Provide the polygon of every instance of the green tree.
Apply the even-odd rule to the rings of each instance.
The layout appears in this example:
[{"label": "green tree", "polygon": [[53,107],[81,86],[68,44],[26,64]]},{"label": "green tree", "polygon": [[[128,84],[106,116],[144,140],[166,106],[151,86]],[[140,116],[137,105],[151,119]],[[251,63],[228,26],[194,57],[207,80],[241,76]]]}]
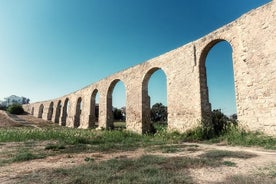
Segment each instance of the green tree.
[{"label": "green tree", "polygon": [[123,117],[122,112],[120,109],[114,108],[113,114],[114,120],[122,120]]},{"label": "green tree", "polygon": [[217,109],[212,111],[212,123],[213,129],[215,136],[218,136],[225,133],[229,128],[231,126],[236,126],[237,124],[237,115],[235,114],[231,116],[229,118],[224,114],[221,111],[221,109]]},{"label": "green tree", "polygon": [[17,115],[25,113],[24,112],[24,110],[21,104],[12,104],[14,105],[10,105],[7,109],[8,112],[12,114],[17,114]]},{"label": "green tree", "polygon": [[157,103],[153,105],[151,109],[151,120],[154,122],[166,122],[167,120],[167,107],[165,106],[161,103]]}]

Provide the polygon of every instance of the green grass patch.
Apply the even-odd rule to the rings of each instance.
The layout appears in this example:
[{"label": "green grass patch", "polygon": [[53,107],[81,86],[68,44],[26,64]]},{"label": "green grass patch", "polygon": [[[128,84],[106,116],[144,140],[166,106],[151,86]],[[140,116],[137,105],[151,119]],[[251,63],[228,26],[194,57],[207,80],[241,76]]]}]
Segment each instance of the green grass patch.
[{"label": "green grass patch", "polygon": [[30,150],[25,149],[21,149],[11,160],[13,162],[20,162],[27,161],[35,159],[38,159],[45,158],[45,155],[43,154],[34,154],[29,151]]},{"label": "green grass patch", "polygon": [[211,150],[201,155],[199,155],[203,158],[218,160],[220,160],[224,158],[237,158],[246,159],[258,156],[256,155],[251,153],[239,151],[234,151],[236,152],[232,151],[220,150]]},{"label": "green grass patch", "polygon": [[[0,142],[29,142],[31,147],[35,141],[45,141],[56,142],[55,145],[49,145],[45,147],[45,149],[66,152],[70,153],[84,151],[97,151],[108,152],[134,150],[140,147],[149,147],[159,145],[164,146],[160,149],[164,152],[170,153],[181,151],[182,148],[175,146],[169,146],[167,145],[180,144],[184,141],[202,142],[202,140],[197,137],[197,129],[183,134],[176,132],[168,132],[164,129],[160,129],[154,134],[140,135],[124,130],[102,131],[98,131],[90,129],[82,130],[84,129],[77,129],[62,127],[56,127],[52,128],[45,128],[41,129],[33,128],[0,128]],[[231,145],[254,146],[258,146],[270,149],[276,149],[276,138],[257,133],[252,133],[237,129],[238,128],[233,128],[223,135],[207,140],[207,142],[224,142]],[[196,148],[190,148],[191,151],[197,151]]]},{"label": "green grass patch", "polygon": [[164,153],[174,153],[179,152],[184,150],[182,149],[181,145],[163,145],[161,146],[160,147],[160,148],[163,154]]},{"label": "green grass patch", "polygon": [[56,151],[65,149],[66,148],[64,144],[60,143],[54,144],[51,143],[45,146],[45,150],[52,150]]},{"label": "green grass patch", "polygon": [[217,139],[221,141],[223,140],[229,144],[232,145],[251,146],[258,146],[262,147],[266,149],[276,149],[276,137],[268,136],[265,135],[259,132],[249,132],[242,129],[240,129],[232,127],[229,131],[222,136]]},{"label": "green grass patch", "polygon": [[219,166],[223,165],[227,166],[232,167],[236,166],[236,163],[229,161],[223,159],[228,158],[233,158],[248,159],[257,156],[257,155],[245,152],[239,151],[235,151],[217,150],[210,150],[199,156],[200,158],[205,159],[214,164],[212,165],[216,167]]},{"label": "green grass patch", "polygon": [[[168,133],[164,132],[153,135],[140,135],[127,131],[121,131],[117,130],[111,131],[98,131],[89,129],[85,130],[76,129],[61,127],[56,128],[47,128],[43,129],[25,128],[18,128],[0,129],[0,142],[5,142],[48,141],[53,141],[63,145],[65,147],[65,151],[69,149],[74,150],[78,145],[83,150],[88,148],[95,151],[111,151],[130,150],[134,150],[140,147],[155,145],[160,145],[170,143],[177,143],[181,142],[181,134],[175,133]],[[62,149],[57,145],[48,145],[45,149],[53,150]]]},{"label": "green grass patch", "polygon": [[148,148],[147,151],[153,152],[156,151],[161,151],[163,153],[169,153],[186,152],[194,152],[199,151],[198,147],[200,146],[196,145],[191,145],[175,144],[165,144],[163,145],[153,146]]},{"label": "green grass patch", "polygon": [[236,163],[229,161],[224,161],[223,164],[227,166],[232,167],[236,166]]},{"label": "green grass patch", "polygon": [[198,127],[183,134],[182,135],[184,141],[189,142],[198,142],[211,143],[215,143],[224,142],[229,145],[251,146],[256,146],[265,148],[266,149],[271,149],[276,150],[276,137],[265,135],[259,132],[249,132],[234,126],[232,126],[227,129],[224,133],[219,136],[214,136],[207,139],[206,139],[204,134],[209,131],[203,129],[202,127]]}]

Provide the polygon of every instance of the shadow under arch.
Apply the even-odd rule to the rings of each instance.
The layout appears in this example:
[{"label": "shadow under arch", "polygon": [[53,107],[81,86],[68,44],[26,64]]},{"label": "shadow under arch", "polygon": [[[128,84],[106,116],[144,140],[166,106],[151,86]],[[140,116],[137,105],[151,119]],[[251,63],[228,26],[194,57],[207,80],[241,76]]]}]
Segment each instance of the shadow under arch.
[{"label": "shadow under arch", "polygon": [[44,105],[42,104],[41,103],[39,107],[38,118],[42,118],[44,109]]},{"label": "shadow under arch", "polygon": [[56,110],[54,123],[59,123],[60,116],[61,112],[61,106],[62,108],[61,104],[61,100],[59,100],[56,107]]},{"label": "shadow under arch", "polygon": [[98,89],[94,89],[91,95],[90,103],[90,107],[89,122],[89,128],[96,128],[96,122],[98,122],[99,116],[99,104],[100,103],[96,104],[96,99],[97,95],[99,95]]},{"label": "shadow under arch", "polygon": [[[160,67],[154,67],[148,70],[143,78],[142,85],[142,133],[145,133],[154,132],[155,130],[152,124],[151,119],[151,98],[148,91],[149,81],[152,76],[155,72],[160,70],[165,76],[167,80],[167,76],[165,70]],[[166,82],[166,87],[167,85],[167,81]],[[166,92],[167,94],[167,89]]]},{"label": "shadow under arch", "polygon": [[208,55],[214,46],[215,46],[220,43],[225,42],[231,49],[231,55],[233,71],[232,73],[233,77],[232,79],[234,82],[234,60],[233,55],[234,49],[233,44],[229,41],[225,39],[222,39],[218,38],[220,39],[215,39],[209,42],[204,48],[201,53],[199,60],[199,66],[200,78],[199,76],[200,83],[201,109],[202,119],[205,121],[211,121],[211,116],[212,106],[209,100],[209,92],[207,78],[208,78],[207,73],[206,66],[206,62]]},{"label": "shadow under arch", "polygon": [[119,79],[116,79],[112,81],[109,86],[107,94],[107,104],[106,102],[107,107],[107,111],[106,126],[107,129],[114,129],[114,123],[113,106],[113,102],[112,98],[114,89],[116,85],[120,82],[121,82],[126,90],[125,85],[123,81]]},{"label": "shadow under arch", "polygon": [[48,109],[47,120],[50,120],[51,122],[52,118],[54,109],[53,108],[54,104],[55,103],[51,102]]},{"label": "shadow under arch", "polygon": [[82,111],[82,99],[80,96],[77,101],[76,108],[76,110],[74,120],[74,128],[78,128],[80,125],[80,119]]},{"label": "shadow under arch", "polygon": [[61,122],[61,126],[66,126],[67,116],[68,118],[68,113],[70,106],[69,98],[66,98],[64,103],[63,108]]}]

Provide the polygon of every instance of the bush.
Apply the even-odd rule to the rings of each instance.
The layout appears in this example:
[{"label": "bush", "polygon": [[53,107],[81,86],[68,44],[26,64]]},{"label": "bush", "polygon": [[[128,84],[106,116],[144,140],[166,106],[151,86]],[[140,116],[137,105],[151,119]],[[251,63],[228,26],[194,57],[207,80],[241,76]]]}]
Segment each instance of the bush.
[{"label": "bush", "polygon": [[17,114],[17,115],[25,113],[24,112],[24,110],[21,104],[14,104],[10,106],[7,108],[7,111],[12,114]]},{"label": "bush", "polygon": [[211,121],[202,121],[200,126],[194,129],[187,132],[186,133],[186,139],[189,140],[198,140],[202,141],[203,140],[207,140],[219,137],[220,136],[224,135],[232,129],[233,126],[234,128],[237,126],[237,122],[235,119],[231,118],[232,119],[229,118],[220,111],[222,110],[213,110],[211,116]]},{"label": "bush", "polygon": [[0,110],[2,110],[6,111],[7,107],[5,106],[0,105]]},{"label": "bush", "polygon": [[213,110],[212,115],[212,122],[214,134],[215,136],[219,136],[226,133],[229,129],[232,126],[236,126],[237,124],[236,118],[229,118],[221,112],[220,108],[219,110]]}]

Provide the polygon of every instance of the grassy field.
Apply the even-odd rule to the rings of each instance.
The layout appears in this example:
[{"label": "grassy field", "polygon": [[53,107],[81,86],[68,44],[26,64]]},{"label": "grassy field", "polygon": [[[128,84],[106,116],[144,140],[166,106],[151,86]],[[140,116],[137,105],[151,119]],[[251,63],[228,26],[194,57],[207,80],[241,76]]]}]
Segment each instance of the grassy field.
[{"label": "grassy field", "polygon": [[[141,135],[126,131],[122,127],[120,130],[106,131],[98,131],[91,129],[84,130],[68,128],[54,125],[41,128],[27,127],[18,127],[0,128],[0,145],[9,149],[0,152],[0,168],[11,165],[13,163],[19,163],[39,159],[45,159],[52,156],[65,155],[69,157],[76,154],[92,153],[111,154],[137,150],[142,149],[148,154],[143,154],[137,158],[126,157],[111,158],[99,161],[97,157],[102,156],[88,156],[84,158],[84,163],[68,168],[44,169],[20,176],[18,176],[16,181],[20,183],[159,183],[196,183],[191,175],[190,169],[218,168],[219,167],[236,167],[236,162],[229,160],[224,160],[229,158],[246,160],[257,156],[255,154],[239,151],[212,150],[206,151],[195,157],[183,156],[179,156],[178,153],[201,153],[199,147],[195,144],[187,145],[183,145],[183,142],[203,142],[208,144],[222,142],[229,145],[256,146],[262,147],[268,149],[276,150],[276,139],[259,133],[251,133],[236,129],[231,130],[225,135],[208,140],[202,140],[194,134],[190,132],[185,134],[175,132],[167,133],[165,128],[159,127],[155,134]],[[235,175],[230,177],[223,183],[259,183],[264,181],[267,183],[274,183],[276,176],[276,166],[272,165],[266,168],[266,172],[256,173],[257,177],[254,175]],[[175,153],[175,155],[168,157],[151,153],[157,153],[170,154]],[[266,180],[260,179],[265,176]],[[119,123],[118,126],[125,126]]]}]

